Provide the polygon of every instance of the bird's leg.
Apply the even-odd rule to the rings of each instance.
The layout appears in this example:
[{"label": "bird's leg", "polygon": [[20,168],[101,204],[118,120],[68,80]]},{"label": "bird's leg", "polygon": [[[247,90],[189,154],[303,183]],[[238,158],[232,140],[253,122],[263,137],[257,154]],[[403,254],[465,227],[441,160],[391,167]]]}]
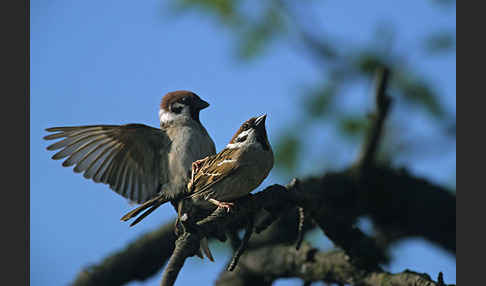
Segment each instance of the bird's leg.
[{"label": "bird's leg", "polygon": [[234,203],[230,202],[223,202],[213,199],[208,199],[208,201],[212,203],[221,208],[226,208],[228,213],[231,209],[234,205]]}]

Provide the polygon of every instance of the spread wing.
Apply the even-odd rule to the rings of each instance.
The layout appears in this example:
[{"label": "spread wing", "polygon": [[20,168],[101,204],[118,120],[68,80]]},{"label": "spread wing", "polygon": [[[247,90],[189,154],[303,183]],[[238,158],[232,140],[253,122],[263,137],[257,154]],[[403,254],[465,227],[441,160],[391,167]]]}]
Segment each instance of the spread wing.
[{"label": "spread wing", "polygon": [[196,173],[193,175],[193,179],[188,186],[191,192],[191,197],[200,196],[205,196],[213,185],[216,184],[225,178],[235,173],[239,169],[240,165],[236,157],[238,152],[237,149],[223,149],[221,152],[215,155],[207,157],[201,160],[201,166],[198,167]]},{"label": "spread wing", "polygon": [[167,167],[167,155],[171,141],[163,130],[140,124],[129,124],[125,125],[100,125],[65,127],[56,127],[45,129],[49,132],[58,132],[44,137],[45,140],[63,139],[47,147],[48,150],[62,149],[51,158],[57,160],[67,157],[62,165],[66,167],[75,165],[74,172],[83,173],[84,177],[94,181],[108,184],[114,191],[127,198],[138,203],[142,203],[153,197],[167,180],[165,176]]}]

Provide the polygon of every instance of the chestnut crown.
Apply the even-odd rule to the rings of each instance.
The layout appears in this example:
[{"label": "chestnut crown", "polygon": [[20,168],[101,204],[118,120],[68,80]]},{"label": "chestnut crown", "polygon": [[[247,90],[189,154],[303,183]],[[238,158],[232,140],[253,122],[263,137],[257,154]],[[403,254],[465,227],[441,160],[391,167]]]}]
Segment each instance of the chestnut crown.
[{"label": "chestnut crown", "polygon": [[179,117],[190,117],[194,120],[200,123],[199,118],[199,111],[206,108],[210,105],[206,101],[202,100],[198,95],[190,91],[182,90],[177,91],[169,92],[163,97],[160,106],[159,116],[161,124],[175,119]]},{"label": "chestnut crown", "polygon": [[243,145],[257,143],[261,145],[264,150],[269,150],[270,147],[265,126],[266,114],[258,117],[253,117],[243,123],[235,134],[232,138],[227,147],[230,148],[236,148]]}]

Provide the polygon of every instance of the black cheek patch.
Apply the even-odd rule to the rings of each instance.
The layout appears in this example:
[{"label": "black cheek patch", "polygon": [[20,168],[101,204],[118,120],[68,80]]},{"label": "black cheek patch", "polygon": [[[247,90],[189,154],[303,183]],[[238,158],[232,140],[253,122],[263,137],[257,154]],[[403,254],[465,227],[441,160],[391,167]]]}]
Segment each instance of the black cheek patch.
[{"label": "black cheek patch", "polygon": [[171,112],[176,113],[174,114],[178,114],[182,111],[183,107],[182,106],[176,107],[172,105],[170,108]]},{"label": "black cheek patch", "polygon": [[242,142],[246,140],[247,139],[247,135],[244,136],[240,138],[241,137],[237,138],[236,142],[237,141],[238,142]]},{"label": "black cheek patch", "polygon": [[199,116],[199,110],[195,109],[194,107],[190,106],[190,110],[192,119],[199,123],[200,123]]}]

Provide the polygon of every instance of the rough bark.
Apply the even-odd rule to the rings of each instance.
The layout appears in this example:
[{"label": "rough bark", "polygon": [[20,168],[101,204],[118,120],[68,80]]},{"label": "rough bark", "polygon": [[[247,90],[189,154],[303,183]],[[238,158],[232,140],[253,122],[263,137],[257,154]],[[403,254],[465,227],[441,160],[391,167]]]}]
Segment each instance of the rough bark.
[{"label": "rough bark", "polygon": [[[310,178],[300,181],[297,198],[302,197],[301,205],[308,209],[315,209],[334,218],[339,218],[349,225],[359,217],[367,214],[375,225],[385,232],[393,232],[400,231],[400,237],[423,237],[455,254],[456,234],[456,199],[451,191],[413,176],[404,170],[396,170],[385,167],[374,167],[367,170],[369,176],[367,190],[369,197],[360,195],[360,189],[352,169],[340,172],[329,173],[317,178]],[[169,222],[161,228],[138,239],[122,250],[110,256],[97,265],[90,267],[79,274],[73,285],[120,285],[133,280],[144,280],[155,274],[167,261],[173,251],[176,238],[173,233],[173,222]],[[275,208],[288,205],[275,212],[278,219],[275,225],[260,234],[256,234],[250,242],[250,248],[272,243],[294,241],[297,237],[297,209],[288,203],[293,200],[290,192],[272,186],[252,197],[261,197],[262,202],[272,202]],[[226,218],[240,225],[246,219],[247,213],[240,211]],[[338,246],[342,246],[344,242],[334,241]],[[266,215],[268,211],[261,211]],[[324,226],[324,230],[330,230]]]},{"label": "rough bark", "polygon": [[299,278],[307,282],[315,282],[320,281],[328,283],[346,284],[366,286],[386,285],[401,286],[445,286],[439,274],[439,281],[434,281],[428,275],[406,270],[400,273],[393,274],[380,270],[370,272],[364,271],[350,262],[350,257],[342,251],[338,250],[327,252],[320,252],[305,242],[299,252],[292,246],[280,245],[264,247],[246,252],[241,258],[239,266],[232,272],[223,271],[216,282],[216,286],[223,286],[230,285],[234,286],[253,285],[269,285],[277,279],[286,278]]}]

